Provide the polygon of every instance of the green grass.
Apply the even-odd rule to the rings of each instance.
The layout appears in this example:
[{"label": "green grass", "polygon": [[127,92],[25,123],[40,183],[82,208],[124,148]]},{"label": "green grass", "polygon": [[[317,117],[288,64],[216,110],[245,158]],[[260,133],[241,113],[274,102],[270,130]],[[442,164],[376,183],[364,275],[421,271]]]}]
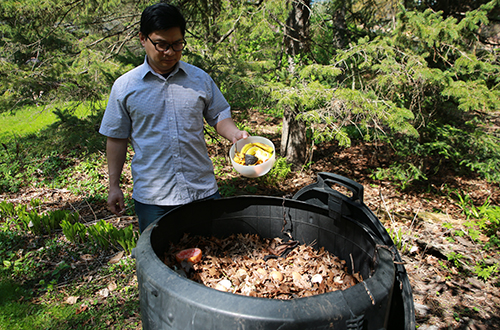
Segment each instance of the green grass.
[{"label": "green grass", "polygon": [[14,114],[8,113],[4,113],[0,114],[0,139],[4,140],[7,139],[11,139],[18,136],[22,136],[38,132],[41,129],[53,123],[57,117],[52,113],[47,110],[39,109],[41,108],[30,107],[19,111]]},{"label": "green grass", "polygon": [[[66,188],[74,176],[75,171],[85,170],[89,176],[89,180],[95,188],[93,193],[102,193],[104,187],[95,184],[97,176],[94,168],[104,161],[103,153],[106,138],[99,134],[96,129],[100,124],[102,111],[98,111],[99,104],[81,103],[83,104],[70,104],[53,108],[53,112],[46,111],[41,113],[34,107],[22,109],[11,115],[2,114],[2,121],[0,127],[0,191],[16,192],[24,186],[31,185],[36,187],[41,186],[53,188]],[[77,189],[87,189],[90,184],[81,182],[82,187]]]},{"label": "green grass", "polygon": [[50,108],[31,106],[19,109],[12,113],[8,112],[0,113],[0,139],[3,143],[7,140],[15,139],[16,137],[25,136],[36,133],[56,122],[58,119],[57,115],[53,113],[54,110],[62,108],[67,109],[73,113],[77,118],[82,119],[92,114],[95,109],[104,108],[104,103],[100,104],[80,103],[78,104],[64,104],[57,106],[57,105]]}]

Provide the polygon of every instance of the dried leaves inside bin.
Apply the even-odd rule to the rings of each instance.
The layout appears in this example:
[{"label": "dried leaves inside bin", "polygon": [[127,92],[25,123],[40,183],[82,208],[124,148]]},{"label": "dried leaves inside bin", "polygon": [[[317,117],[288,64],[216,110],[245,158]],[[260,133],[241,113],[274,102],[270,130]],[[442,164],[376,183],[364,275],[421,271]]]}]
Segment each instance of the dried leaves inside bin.
[{"label": "dried leaves inside bin", "polygon": [[347,272],[346,263],[323,248],[316,250],[312,246],[290,242],[284,242],[280,238],[266,239],[261,238],[257,235],[245,234],[237,234],[223,239],[212,237],[191,236],[185,235],[178,244],[172,245],[165,253],[164,263],[172,269],[181,269],[175,258],[175,253],[186,248],[197,247],[203,251],[203,259],[198,263],[193,265],[187,276],[192,280],[217,289],[243,295],[276,299],[290,299],[308,296],[346,289],[363,280],[358,272],[352,275]]}]

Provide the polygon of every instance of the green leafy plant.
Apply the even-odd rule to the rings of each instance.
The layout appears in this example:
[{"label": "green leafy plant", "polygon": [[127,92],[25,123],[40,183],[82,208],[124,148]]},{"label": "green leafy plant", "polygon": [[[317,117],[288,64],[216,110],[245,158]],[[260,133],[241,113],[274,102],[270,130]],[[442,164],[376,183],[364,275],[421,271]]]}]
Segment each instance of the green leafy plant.
[{"label": "green leafy plant", "polygon": [[230,182],[224,181],[224,183],[220,184],[219,187],[219,191],[222,197],[227,197],[235,195],[237,188],[230,180]]},{"label": "green leafy plant", "polygon": [[43,235],[44,233],[42,225],[42,217],[44,216],[39,215],[36,210],[31,210],[31,211],[27,213],[19,218],[26,229],[30,230],[34,235]]},{"label": "green leafy plant", "polygon": [[82,241],[84,236],[81,235],[82,229],[80,228],[81,224],[78,224],[79,214],[76,212],[72,212],[65,210],[58,210],[50,211],[45,214],[39,214],[37,208],[41,202],[35,199],[30,202],[32,209],[27,212],[27,205],[23,204],[20,204],[16,206],[12,203],[1,202],[0,207],[0,213],[4,219],[5,218],[8,223],[12,223],[17,230],[30,231],[35,235],[50,235],[61,228],[68,233],[70,240],[76,239],[77,235]]},{"label": "green leafy plant", "polygon": [[500,206],[492,206],[494,207],[489,207],[486,209],[482,209],[481,212],[485,217],[487,220],[485,226],[486,231],[488,235],[492,235],[497,232],[500,228]]},{"label": "green leafy plant", "polygon": [[98,246],[105,250],[108,250],[112,244],[111,240],[112,232],[117,229],[111,224],[103,220],[101,220],[95,224],[88,227],[87,230],[90,236]]},{"label": "green leafy plant", "polygon": [[63,210],[58,210],[47,212],[47,214],[39,214],[36,210],[32,210],[28,212],[22,212],[18,214],[19,221],[21,224],[23,229],[29,230],[35,235],[43,235],[47,234],[50,235],[56,230],[62,229],[60,225],[63,220],[67,220],[73,223],[79,216],[78,214]]},{"label": "green leafy plant", "polygon": [[87,231],[97,245],[98,246],[105,250],[112,248],[118,249],[121,246],[126,253],[130,254],[132,249],[135,247],[139,236],[138,232],[134,231],[132,225],[118,230],[114,225],[103,220],[101,220],[95,224],[88,227]]},{"label": "green leafy plant", "polygon": [[[456,192],[457,204],[462,209],[462,213],[467,217],[464,225],[467,230],[458,230],[454,231],[453,235],[462,236],[466,234],[473,240],[477,242],[481,242],[479,239],[482,234],[489,235],[489,241],[483,244],[485,250],[500,246],[500,241],[496,235],[499,225],[500,207],[491,205],[488,197],[480,206],[476,206],[472,198],[469,194],[465,194],[461,192]],[[487,263],[485,259],[477,260],[473,270],[478,277],[485,281],[494,276],[499,270],[498,265]],[[463,256],[458,253],[452,252],[447,256],[449,261],[454,263],[458,267],[462,261]],[[451,224],[446,228],[452,229]]]},{"label": "green leafy plant", "polygon": [[492,238],[500,227],[500,207],[491,205],[488,197],[482,205],[476,207],[470,195],[457,192],[456,195],[458,199],[458,206],[462,209],[462,213],[465,215],[467,220],[464,224],[468,229],[468,235],[475,240],[477,240],[482,231],[483,232]]},{"label": "green leafy plant", "polygon": [[12,203],[5,203],[4,206],[7,212],[3,213],[3,216],[5,220],[5,229],[8,229],[11,225],[15,229],[20,231],[22,230],[29,231],[28,224],[23,221],[24,217],[28,213],[26,204],[21,204],[15,205]]},{"label": "green leafy plant", "polygon": [[79,174],[78,179],[74,178],[67,181],[71,182],[70,189],[73,193],[77,194],[86,195],[90,198],[96,198],[92,196],[99,196],[107,193],[107,186],[103,182],[103,176],[101,172],[103,162],[103,158],[95,155],[90,155],[87,159],[74,166],[71,170]]},{"label": "green leafy plant", "polygon": [[478,221],[466,221],[464,224],[464,225],[467,229],[467,233],[470,238],[475,241],[479,241],[478,240],[480,236],[481,232],[481,231],[477,228],[481,226],[482,222]]},{"label": "green leafy plant", "polygon": [[0,202],[0,219],[4,220],[10,218],[14,217],[15,213],[16,215],[15,207],[13,203],[9,203],[5,201],[1,201],[3,202]]},{"label": "green leafy plant", "polygon": [[135,248],[137,241],[139,237],[139,233],[136,231],[134,231],[132,224],[127,227],[121,229],[116,232],[113,237],[120,246],[122,247],[126,254],[130,255],[132,251],[133,248]]},{"label": "green leafy plant", "polygon": [[474,204],[472,198],[467,194],[463,194],[457,191],[456,195],[458,198],[458,204],[464,214],[466,215],[467,219],[472,218],[478,219],[480,216],[479,210],[477,208]]},{"label": "green leafy plant", "polygon": [[386,180],[386,179],[397,182],[401,189],[405,190],[413,181],[420,180],[427,180],[427,178],[423,171],[411,163],[405,164],[391,164],[388,169],[378,168],[371,177],[378,180]]},{"label": "green leafy plant", "polygon": [[291,171],[291,167],[292,165],[287,162],[286,158],[281,157],[277,157],[274,165],[272,169],[264,176],[259,178],[259,180],[261,180],[269,184],[272,184],[280,181],[287,177],[287,176]]},{"label": "green leafy plant", "polygon": [[455,267],[459,268],[462,266],[462,262],[464,262],[460,260],[463,259],[464,256],[462,254],[454,252],[450,252],[447,256],[448,261],[449,261],[453,263]]},{"label": "green leafy plant", "polygon": [[444,222],[442,225],[443,227],[450,230],[453,229],[453,225],[447,222]]},{"label": "green leafy plant", "polygon": [[448,271],[450,271],[449,267],[446,265],[444,261],[440,260],[438,260],[438,264],[444,269]]},{"label": "green leafy plant", "polygon": [[388,232],[392,239],[397,249],[403,254],[409,251],[409,249],[406,238],[404,237],[409,233],[403,233],[402,227],[401,229],[400,227],[398,231],[394,230],[396,229],[390,228]]},{"label": "green leafy plant", "polygon": [[486,250],[491,249],[496,247],[500,247],[500,240],[497,236],[493,235],[491,236],[490,236],[488,241],[485,245],[485,248]]},{"label": "green leafy plant", "polygon": [[79,222],[74,222],[74,223],[68,220],[65,219],[61,221],[61,225],[63,232],[65,236],[70,242],[77,243],[84,243],[86,238],[87,228],[85,225]]},{"label": "green leafy plant", "polygon": [[498,264],[488,265],[483,261],[482,261],[475,264],[473,272],[480,278],[485,281],[491,279],[491,277],[499,271],[499,266]]}]

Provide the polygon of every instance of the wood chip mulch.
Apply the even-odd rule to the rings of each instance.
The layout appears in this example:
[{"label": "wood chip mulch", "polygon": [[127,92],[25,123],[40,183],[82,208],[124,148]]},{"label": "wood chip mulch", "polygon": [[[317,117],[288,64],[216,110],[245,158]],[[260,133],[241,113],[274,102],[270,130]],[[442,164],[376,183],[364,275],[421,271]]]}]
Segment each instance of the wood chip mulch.
[{"label": "wood chip mulch", "polygon": [[[291,240],[286,242],[279,238],[267,239],[261,238],[257,235],[245,234],[236,234],[224,239],[213,237],[190,236],[186,234],[178,244],[173,244],[165,253],[164,262],[167,266],[192,280],[218,290],[224,291],[247,296],[286,300],[326,293],[338,290],[344,290],[362,281],[360,273],[349,274],[345,262],[323,248],[316,250],[310,245],[299,244]],[[201,248],[203,255],[202,260],[195,264],[184,262],[180,263],[176,261],[175,254],[181,250],[196,247]]]}]

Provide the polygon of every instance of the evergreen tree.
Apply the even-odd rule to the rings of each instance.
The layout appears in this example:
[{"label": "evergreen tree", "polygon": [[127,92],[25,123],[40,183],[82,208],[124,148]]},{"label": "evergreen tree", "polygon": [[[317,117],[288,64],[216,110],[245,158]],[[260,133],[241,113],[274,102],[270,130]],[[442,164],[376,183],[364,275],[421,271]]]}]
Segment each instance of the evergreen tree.
[{"label": "evergreen tree", "polygon": [[[284,117],[282,155],[299,165],[307,162],[307,147],[328,140],[335,140],[348,147],[353,139],[387,141],[401,156],[401,165],[390,170],[393,176],[398,170],[424,179],[444,163],[451,164],[458,170],[467,167],[493,180],[500,180],[498,137],[482,129],[491,113],[499,110],[499,69],[498,44],[491,21],[498,21],[498,0],[453,2],[446,12],[442,1],[406,1],[399,8],[396,0],[332,0],[311,3],[307,0],[195,0],[170,1],[180,7],[188,19],[188,46],[183,54],[185,60],[203,68],[211,74],[233,106],[278,110]],[[138,24],[141,11],[154,1],[83,0],[71,1],[48,0],[42,3],[30,0],[0,2],[0,32],[0,112],[15,110],[26,104],[48,105],[54,102],[79,101],[95,101],[106,99],[111,85],[117,77],[143,61],[144,54],[137,40]]]},{"label": "evergreen tree", "polygon": [[[100,0],[90,1],[68,1],[50,0],[42,2],[30,0],[13,1],[5,0],[0,3],[0,26],[2,37],[0,44],[0,52],[2,56],[0,63],[0,75],[2,83],[0,89],[0,112],[13,111],[22,106],[29,104],[46,105],[54,102],[77,101],[96,101],[101,99],[107,92],[114,79],[128,67],[117,65],[122,61],[135,64],[139,44],[133,42],[137,34],[138,22],[144,3],[135,1]],[[115,64],[107,60],[118,55]]]}]

